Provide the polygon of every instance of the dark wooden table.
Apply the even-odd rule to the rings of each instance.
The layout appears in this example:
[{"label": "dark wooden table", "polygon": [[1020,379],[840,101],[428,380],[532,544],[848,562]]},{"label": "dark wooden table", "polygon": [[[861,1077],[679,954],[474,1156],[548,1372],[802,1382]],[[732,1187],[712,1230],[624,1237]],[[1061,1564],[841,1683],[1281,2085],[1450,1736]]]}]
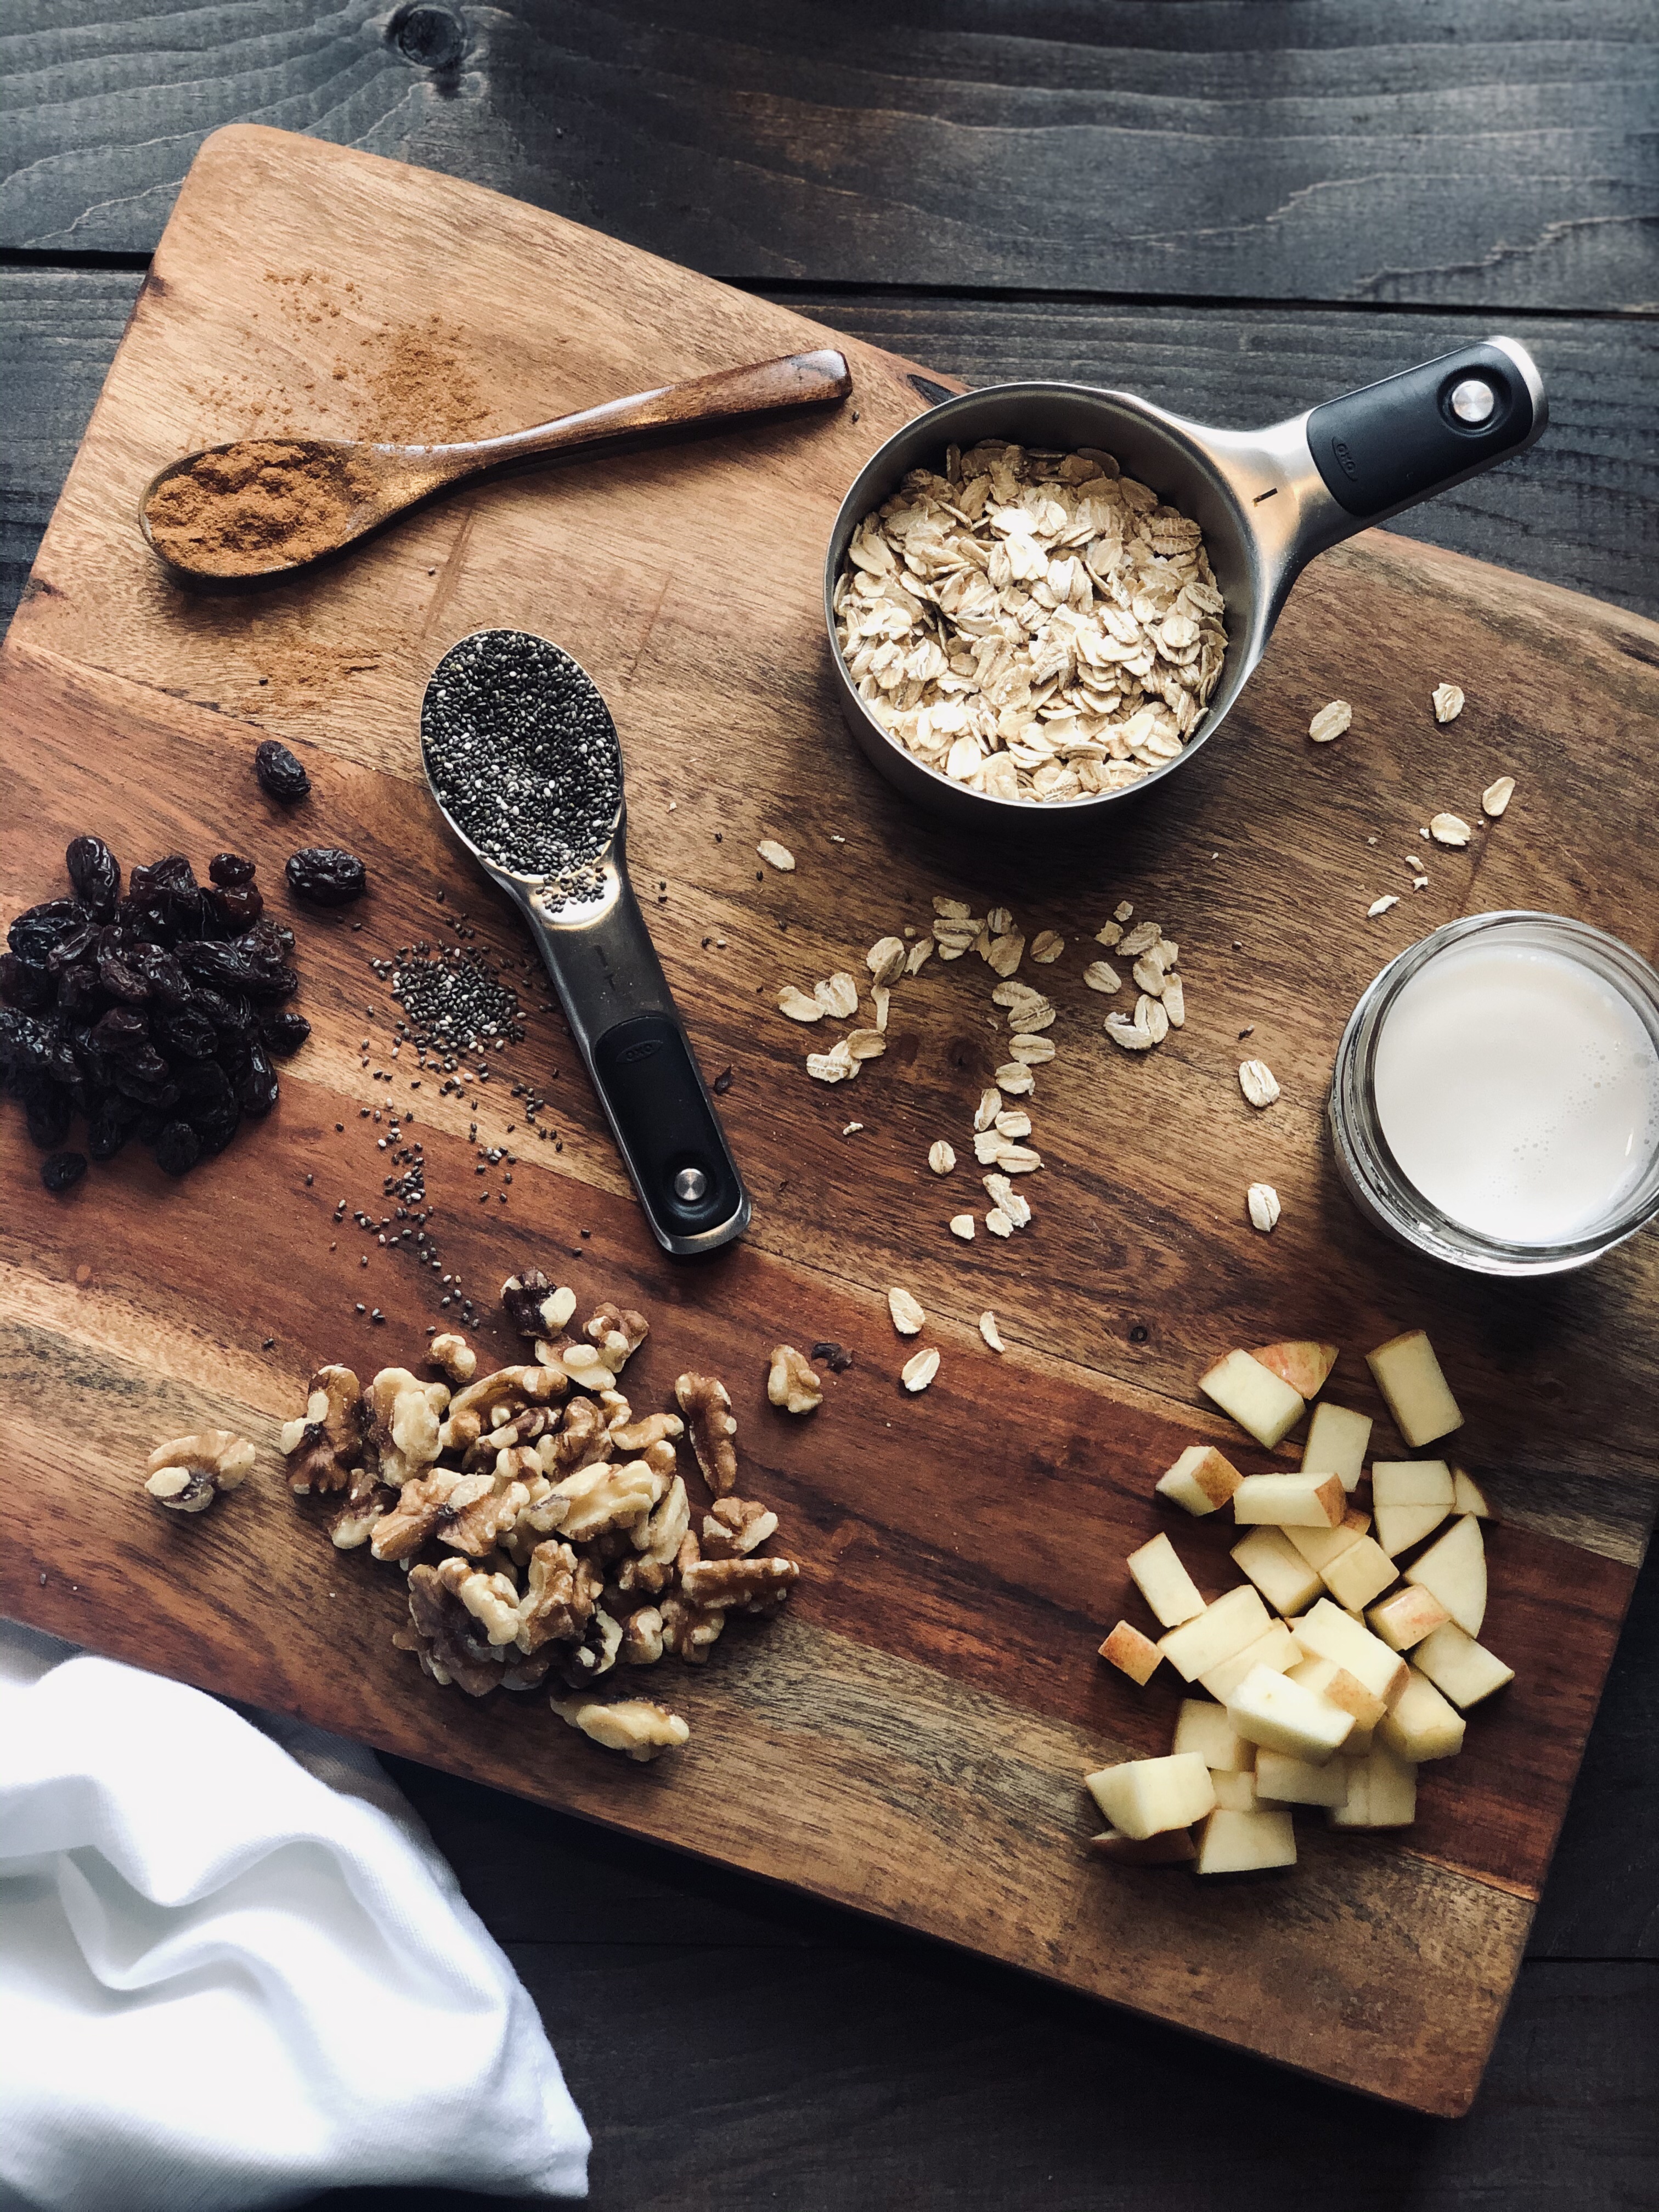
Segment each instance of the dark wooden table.
[{"label": "dark wooden table", "polygon": [[[1493,330],[1534,349],[1551,390],[1553,428],[1535,452],[1395,526],[1630,606],[1659,613],[1659,177],[1653,153],[1659,18],[1649,0],[884,0],[653,7],[643,0],[514,0],[487,9],[141,0],[4,0],[0,218],[5,428],[0,587],[12,607],[180,178],[206,131],[238,118],[298,128],[469,177],[569,215],[976,381],[1032,373],[1108,381],[1212,422],[1259,422]],[[864,1923],[414,1767],[396,1770],[533,1992],[595,2136],[593,2201],[605,2207],[852,2207],[1327,2208],[1596,2212],[1659,2202],[1659,1558],[1640,1583],[1513,2005],[1474,2113],[1450,2124],[1403,2117]],[[384,2199],[415,2212],[484,2200],[398,2191]]]}]

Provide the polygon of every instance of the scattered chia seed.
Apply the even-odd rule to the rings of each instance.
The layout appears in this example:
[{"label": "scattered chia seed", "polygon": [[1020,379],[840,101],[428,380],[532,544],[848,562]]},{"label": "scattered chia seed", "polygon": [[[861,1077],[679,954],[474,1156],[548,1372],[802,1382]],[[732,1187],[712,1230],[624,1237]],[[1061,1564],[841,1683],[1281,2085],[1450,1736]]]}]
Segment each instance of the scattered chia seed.
[{"label": "scattered chia seed", "polygon": [[622,763],[614,725],[599,692],[577,662],[552,643],[522,632],[491,629],[464,640],[444,657],[428,687],[422,714],[422,742],[428,770],[441,804],[462,834],[497,866],[549,883],[568,903],[597,896],[602,882],[595,864],[614,836],[623,803]]}]

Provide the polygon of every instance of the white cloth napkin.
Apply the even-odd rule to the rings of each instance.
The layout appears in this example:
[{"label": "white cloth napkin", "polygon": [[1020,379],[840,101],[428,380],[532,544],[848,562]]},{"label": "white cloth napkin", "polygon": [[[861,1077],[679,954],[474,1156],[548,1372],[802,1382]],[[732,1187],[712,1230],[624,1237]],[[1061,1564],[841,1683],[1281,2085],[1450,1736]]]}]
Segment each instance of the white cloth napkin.
[{"label": "white cloth napkin", "polygon": [[85,2212],[217,2212],[303,2202],[320,2189],[352,2185],[450,2185],[501,2194],[584,2197],[590,2141],[530,1998],[403,1796],[369,1753],[297,1723],[246,1719],[204,1693],[0,1625],[0,2205]]}]

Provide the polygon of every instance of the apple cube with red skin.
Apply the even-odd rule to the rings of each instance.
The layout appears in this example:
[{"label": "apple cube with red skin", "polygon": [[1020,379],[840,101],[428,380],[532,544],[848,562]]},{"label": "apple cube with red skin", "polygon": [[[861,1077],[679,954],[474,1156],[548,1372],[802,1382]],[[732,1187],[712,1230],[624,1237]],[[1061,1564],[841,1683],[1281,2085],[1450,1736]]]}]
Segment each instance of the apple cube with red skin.
[{"label": "apple cube with red skin", "polygon": [[1339,1353],[1337,1346],[1315,1341],[1283,1341],[1251,1349],[1249,1356],[1277,1376],[1307,1401],[1316,1397],[1328,1376]]},{"label": "apple cube with red skin", "polygon": [[1215,1447],[1197,1445],[1188,1447],[1155,1486],[1157,1492],[1195,1516],[1203,1516],[1217,1510],[1231,1498],[1243,1477]]},{"label": "apple cube with red skin", "polygon": [[1335,1528],[1341,1523],[1346,1508],[1346,1494],[1337,1475],[1285,1472],[1245,1477],[1233,1498],[1235,1520],[1241,1524]]},{"label": "apple cube with red skin", "polygon": [[1155,1643],[1127,1621],[1119,1621],[1101,1645],[1097,1655],[1143,1687],[1162,1662],[1163,1655]]},{"label": "apple cube with red skin", "polygon": [[1431,1591],[1407,1585],[1370,1609],[1366,1619],[1373,1632],[1393,1650],[1402,1652],[1409,1650],[1450,1619],[1446,1608]]},{"label": "apple cube with red skin", "polygon": [[1405,1579],[1410,1584],[1430,1590],[1446,1608],[1452,1620],[1471,1638],[1478,1637],[1483,1622],[1487,1596],[1487,1571],[1480,1522],[1474,1516],[1462,1516],[1406,1571]]},{"label": "apple cube with red skin", "polygon": [[1404,1689],[1408,1672],[1407,1662],[1329,1599],[1322,1599],[1292,1626],[1297,1639],[1313,1656],[1326,1659],[1353,1677],[1387,1706]]},{"label": "apple cube with red skin", "polygon": [[1305,1412],[1305,1401],[1291,1385],[1241,1349],[1230,1353],[1200,1378],[1200,1388],[1268,1450],[1275,1448]]}]

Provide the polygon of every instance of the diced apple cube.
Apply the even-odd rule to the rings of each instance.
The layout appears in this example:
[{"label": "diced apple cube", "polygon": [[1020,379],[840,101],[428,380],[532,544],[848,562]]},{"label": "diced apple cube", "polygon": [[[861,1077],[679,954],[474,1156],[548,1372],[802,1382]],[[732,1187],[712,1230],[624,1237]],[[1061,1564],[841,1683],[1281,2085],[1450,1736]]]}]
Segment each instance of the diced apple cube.
[{"label": "diced apple cube", "polygon": [[1161,1625],[1170,1629],[1202,1613],[1206,1603],[1176,1553],[1168,1535],[1161,1533],[1130,1554],[1125,1563],[1132,1577]]},{"label": "diced apple cube", "polygon": [[1467,1709],[1484,1700],[1514,1679],[1514,1671],[1452,1621],[1434,1631],[1413,1653],[1415,1666],[1459,1706]]},{"label": "diced apple cube", "polygon": [[1099,1656],[1140,1686],[1144,1686],[1162,1662],[1163,1655],[1156,1644],[1127,1621],[1119,1621],[1099,1648]]},{"label": "diced apple cube", "polygon": [[1200,1378],[1200,1388],[1267,1449],[1274,1449],[1305,1411],[1304,1399],[1288,1384],[1242,1350],[1232,1352]]},{"label": "diced apple cube", "polygon": [[1218,1808],[1238,1811],[1251,1811],[1255,1809],[1257,1802],[1257,1788],[1254,1774],[1247,1771],[1215,1771],[1212,1776]]},{"label": "diced apple cube", "polygon": [[1237,1732],[1253,1743],[1285,1752],[1314,1765],[1322,1764],[1341,1747],[1352,1731],[1353,1717],[1297,1681],[1266,1668],[1257,1668],[1235,1689],[1224,1711]]},{"label": "diced apple cube", "polygon": [[1188,1829],[1165,1831],[1144,1838],[1133,1838],[1112,1829],[1090,1838],[1090,1849],[1099,1856],[1123,1863],[1154,1866],[1189,1863],[1196,1857],[1196,1848]]},{"label": "diced apple cube", "polygon": [[1366,1355],[1369,1365],[1399,1431],[1407,1445],[1415,1450],[1462,1427],[1463,1419],[1425,1332],[1417,1330],[1401,1334]]},{"label": "diced apple cube", "polygon": [[1248,1812],[1219,1808],[1210,1814],[1200,1832],[1195,1871],[1201,1875],[1219,1875],[1293,1865],[1297,1858],[1292,1818],[1287,1812],[1263,1809]]},{"label": "diced apple cube", "polygon": [[1212,1446],[1194,1445],[1188,1448],[1155,1486],[1157,1492],[1197,1517],[1213,1512],[1233,1495],[1243,1478],[1224,1455]]},{"label": "diced apple cube", "polygon": [[1267,1632],[1272,1622],[1258,1592],[1248,1583],[1224,1594],[1194,1620],[1167,1632],[1158,1641],[1159,1649],[1187,1681],[1195,1680]]},{"label": "diced apple cube", "polygon": [[1451,1469],[1454,1483],[1454,1510],[1460,1515],[1471,1515],[1478,1518],[1492,1518],[1492,1509],[1481,1488],[1462,1467],[1454,1465]]},{"label": "diced apple cube", "polygon": [[1449,1468],[1442,1461],[1378,1462],[1370,1470],[1377,1542],[1392,1556],[1396,1556],[1431,1534],[1452,1508],[1455,1488]]},{"label": "diced apple cube", "polygon": [[1375,1512],[1376,1540],[1390,1558],[1398,1558],[1432,1533],[1446,1517],[1447,1508],[1437,1504],[1385,1505],[1378,1504]]},{"label": "diced apple cube", "polygon": [[1325,1585],[1341,1607],[1357,1615],[1395,1582],[1398,1572],[1392,1559],[1370,1536],[1362,1536],[1321,1571]]},{"label": "diced apple cube", "polygon": [[[1387,1709],[1383,1700],[1340,1665],[1331,1660],[1310,1657],[1297,1662],[1286,1671],[1291,1680],[1353,1717],[1357,1729],[1370,1732],[1379,1723]],[[1352,1741],[1344,1750],[1352,1750]]]},{"label": "diced apple cube", "polygon": [[1370,1524],[1370,1516],[1350,1506],[1345,1512],[1342,1522],[1334,1528],[1287,1528],[1285,1533],[1294,1547],[1310,1565],[1320,1571],[1367,1533]]},{"label": "diced apple cube", "polygon": [[1316,1599],[1322,1587],[1320,1576],[1300,1554],[1279,1528],[1262,1525],[1255,1528],[1231,1548],[1231,1557],[1275,1609],[1285,1616],[1297,1612]]},{"label": "diced apple cube", "polygon": [[1370,1609],[1366,1618],[1373,1632],[1393,1650],[1407,1652],[1450,1618],[1438,1599],[1427,1590],[1408,1586],[1402,1588]]},{"label": "diced apple cube", "polygon": [[1388,1705],[1404,1687],[1407,1675],[1407,1662],[1328,1599],[1321,1599],[1294,1626],[1296,1638],[1314,1656],[1328,1659],[1353,1676],[1362,1686]]},{"label": "diced apple cube", "polygon": [[1417,1764],[1455,1755],[1462,1748],[1466,1727],[1464,1718],[1424,1674],[1413,1668],[1407,1686],[1379,1724],[1382,1739],[1401,1759]]},{"label": "diced apple cube", "polygon": [[1376,1830],[1410,1826],[1414,1820],[1416,1806],[1416,1768],[1402,1759],[1385,1745],[1376,1744],[1367,1758],[1343,1762],[1348,1787],[1343,1803],[1329,1809],[1327,1819],[1333,1829]]},{"label": "diced apple cube", "polygon": [[1338,1474],[1346,1492],[1352,1492],[1361,1478],[1373,1426],[1372,1417],[1323,1401],[1314,1407],[1301,1463],[1304,1472]]},{"label": "diced apple cube", "polygon": [[1242,1524],[1336,1528],[1341,1524],[1346,1498],[1339,1476],[1297,1472],[1269,1474],[1243,1478],[1233,1498],[1235,1520]]},{"label": "diced apple cube", "polygon": [[1202,1700],[1183,1699],[1179,1708],[1172,1747],[1176,1754],[1191,1753],[1200,1756],[1212,1771],[1244,1770],[1254,1763],[1254,1747],[1234,1731],[1223,1705]]},{"label": "diced apple cube", "polygon": [[1304,1654],[1288,1627],[1282,1621],[1274,1621],[1265,1633],[1233,1656],[1208,1669],[1199,1680],[1203,1689],[1224,1706],[1233,1688],[1257,1665],[1266,1665],[1278,1671],[1287,1671]]},{"label": "diced apple cube", "polygon": [[1327,1379],[1339,1354],[1337,1346],[1310,1340],[1279,1342],[1251,1349],[1250,1357],[1282,1379],[1306,1401],[1315,1398]]},{"label": "diced apple cube", "polygon": [[1431,1591],[1446,1608],[1452,1620],[1472,1638],[1478,1637],[1484,1620],[1487,1595],[1487,1570],[1480,1520],[1473,1516],[1462,1516],[1405,1572],[1407,1583]]},{"label": "diced apple cube", "polygon": [[1322,1767],[1265,1747],[1258,1751],[1255,1782],[1259,1802],[1327,1807],[1342,1804],[1347,1794],[1346,1760],[1338,1758]]},{"label": "diced apple cube", "polygon": [[1085,1781],[1102,1813],[1114,1828],[1130,1838],[1141,1839],[1166,1831],[1188,1827],[1213,1808],[1215,1800],[1209,1770],[1196,1754],[1187,1753],[1123,1763],[1088,1774]]}]

